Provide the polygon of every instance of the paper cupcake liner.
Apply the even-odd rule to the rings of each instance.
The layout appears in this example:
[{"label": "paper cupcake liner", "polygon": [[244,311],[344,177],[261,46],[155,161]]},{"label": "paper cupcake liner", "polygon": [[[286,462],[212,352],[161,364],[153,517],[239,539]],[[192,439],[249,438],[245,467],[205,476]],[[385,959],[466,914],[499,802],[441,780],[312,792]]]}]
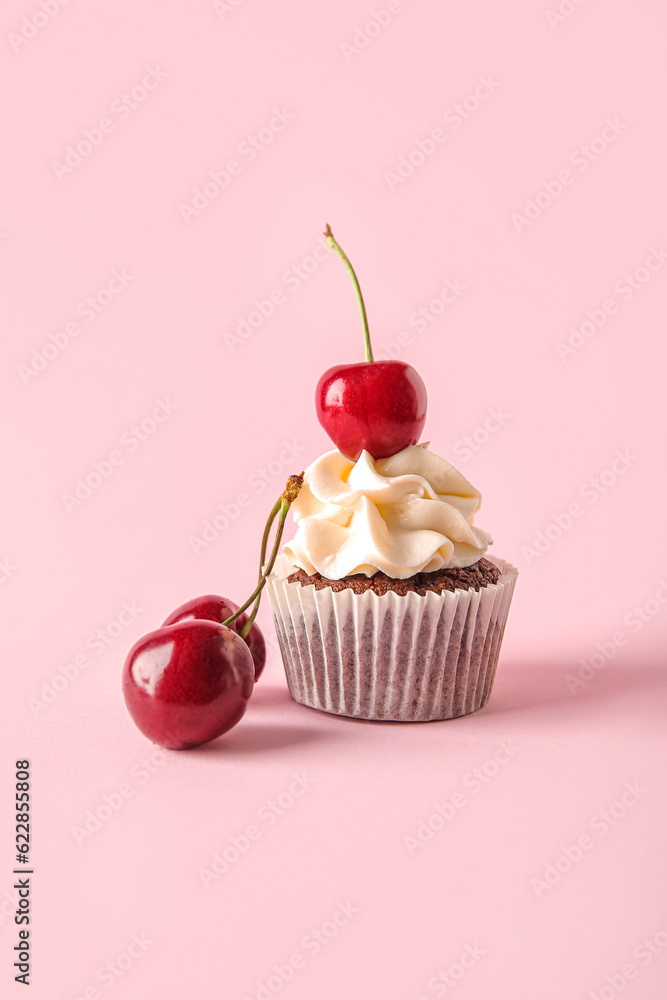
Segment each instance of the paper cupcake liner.
[{"label": "paper cupcake liner", "polygon": [[338,592],[288,582],[287,577],[295,568],[282,554],[266,584],[290,692],[298,703],[333,714],[373,720],[420,721],[455,718],[478,710],[489,701],[506,621],[518,571],[508,563],[490,556],[502,574],[497,584],[474,591],[398,595],[392,592],[380,596],[370,591],[360,595],[347,588]]}]

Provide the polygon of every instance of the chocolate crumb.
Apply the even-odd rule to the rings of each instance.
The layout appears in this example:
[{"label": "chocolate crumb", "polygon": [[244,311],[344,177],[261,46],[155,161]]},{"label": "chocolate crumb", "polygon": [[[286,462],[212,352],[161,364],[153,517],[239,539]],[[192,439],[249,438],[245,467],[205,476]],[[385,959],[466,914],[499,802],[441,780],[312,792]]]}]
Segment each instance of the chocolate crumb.
[{"label": "chocolate crumb", "polygon": [[371,590],[380,596],[390,591],[402,596],[414,591],[422,596],[428,592],[441,593],[445,591],[480,589],[490,584],[496,584],[501,574],[500,570],[488,559],[482,558],[475,563],[465,568],[442,569],[432,572],[422,572],[406,579],[394,579],[379,571],[370,578],[362,574],[356,574],[337,580],[330,580],[317,573],[309,576],[303,569],[298,569],[287,578],[290,583],[297,582],[304,586],[312,585],[319,590],[329,587],[334,593],[350,588],[354,593],[361,594]]}]

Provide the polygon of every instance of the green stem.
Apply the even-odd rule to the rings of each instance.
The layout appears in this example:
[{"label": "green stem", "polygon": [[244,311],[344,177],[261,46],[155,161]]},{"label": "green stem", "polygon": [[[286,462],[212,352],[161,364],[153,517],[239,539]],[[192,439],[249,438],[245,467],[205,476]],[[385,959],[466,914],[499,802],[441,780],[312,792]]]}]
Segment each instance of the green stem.
[{"label": "green stem", "polygon": [[282,495],[276,502],[270,513],[269,518],[265,527],[262,540],[258,579],[261,579],[264,564],[265,564],[266,553],[270,531],[274,521],[280,510],[282,502]]},{"label": "green stem", "polygon": [[240,610],[241,612],[252,603],[254,596],[254,607],[247,621],[239,633],[242,638],[246,638],[251,628],[256,616],[260,602],[261,592],[266,583],[267,578],[271,573],[280,549],[280,544],[284,528],[284,524],[291,504],[287,501],[283,501],[280,508],[274,546],[268,563],[260,578],[258,585],[254,593]]},{"label": "green stem", "polygon": [[[276,502],[271,511],[264,530],[262,541],[259,567],[258,582],[262,580],[262,574],[265,563],[268,540],[273,523],[281,508],[282,502],[282,496]],[[258,611],[261,598],[261,591],[255,599],[253,610],[240,633],[244,639],[249,633]]]},{"label": "green stem", "polygon": [[324,234],[328,245],[335,251],[346,267],[352,278],[361,312],[363,325],[366,357],[366,362],[374,362],[371,344],[366,309],[358,279],[350,261],[336,240],[327,222]]},{"label": "green stem", "polygon": [[240,632],[241,637],[245,639],[249,633],[258,611],[261,598],[261,591],[256,598],[252,611],[246,623]]},{"label": "green stem", "polygon": [[[250,616],[239,633],[243,639],[247,636],[251,628],[258,610],[261,593],[268,577],[272,571],[280,549],[280,544],[287,515],[292,503],[296,498],[303,483],[303,473],[298,476],[291,476],[288,481],[285,490],[272,509],[263,534],[260,562],[260,572],[258,584],[253,592],[244,604],[232,615],[221,624],[229,627],[254,601],[255,605]],[[264,562],[271,527],[275,519],[278,514],[278,523],[274,544],[268,564],[264,567]]]}]

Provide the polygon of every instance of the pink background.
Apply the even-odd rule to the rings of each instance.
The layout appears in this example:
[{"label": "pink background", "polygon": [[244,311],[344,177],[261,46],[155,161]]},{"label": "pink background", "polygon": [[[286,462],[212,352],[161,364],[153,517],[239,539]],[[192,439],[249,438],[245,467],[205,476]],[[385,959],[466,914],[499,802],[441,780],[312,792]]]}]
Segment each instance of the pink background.
[{"label": "pink background", "polygon": [[[236,0],[235,4],[73,1],[4,0],[0,17],[3,157],[1,198],[3,515],[0,545],[5,681],[2,704],[3,802],[0,830],[0,977],[3,996],[21,992],[12,979],[13,763],[29,756],[33,780],[33,997],[198,998],[502,998],[659,1000],[667,989],[665,830],[665,735],[664,330],[666,256],[664,7],[654,0],[479,3]],[[493,533],[496,553],[519,566],[520,576],[492,702],[477,715],[440,725],[369,724],[327,717],[295,705],[288,695],[266,604],[259,615],[271,646],[266,673],[240,726],[218,742],[190,753],[154,753],[126,714],[120,691],[120,669],[129,646],[191,595],[216,591],[241,601],[252,587],[262,523],[285,479],[329,447],[314,413],[314,383],[331,364],[362,359],[361,327],[351,286],[339,262],[311,257],[327,220],[362,277],[376,353],[398,355],[421,371],[430,392],[425,438],[485,492],[479,524]],[[199,873],[252,824],[261,834],[207,890]],[[436,299],[448,280],[462,291],[419,331],[409,316]],[[232,159],[240,165],[223,191],[209,185],[196,215],[181,208]],[[98,971],[126,953],[134,934],[151,942],[120,974]],[[79,503],[66,500],[99,463],[109,475]],[[274,295],[274,311],[235,343],[239,323]],[[298,953],[302,966],[288,979],[266,981]],[[76,834],[96,810],[106,818],[90,837]],[[332,922],[340,901],[358,910],[341,927]],[[294,800],[289,790],[297,773],[313,782]],[[311,930],[337,931],[315,954]],[[430,833],[431,839],[411,854],[404,838]],[[250,160],[246,137],[260,133],[265,142]],[[559,350],[588,321],[569,353]]]}]

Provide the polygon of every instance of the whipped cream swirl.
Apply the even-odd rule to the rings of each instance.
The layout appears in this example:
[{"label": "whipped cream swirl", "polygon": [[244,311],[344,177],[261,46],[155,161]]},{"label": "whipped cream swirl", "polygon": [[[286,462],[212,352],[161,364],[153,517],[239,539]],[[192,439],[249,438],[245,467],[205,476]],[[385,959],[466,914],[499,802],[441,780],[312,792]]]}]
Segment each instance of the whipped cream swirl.
[{"label": "whipped cream swirl", "polygon": [[337,451],[327,452],[310,465],[305,473],[304,484],[291,510],[298,528],[295,538],[284,546],[285,556],[311,576],[317,571],[324,577],[335,580],[354,574],[374,575],[378,570],[396,579],[405,579],[417,573],[469,566],[482,557],[492,540],[488,534],[473,526],[473,516],[480,506],[482,496],[450,463],[421,446],[411,446],[390,457],[376,461],[364,450],[355,464]]}]

